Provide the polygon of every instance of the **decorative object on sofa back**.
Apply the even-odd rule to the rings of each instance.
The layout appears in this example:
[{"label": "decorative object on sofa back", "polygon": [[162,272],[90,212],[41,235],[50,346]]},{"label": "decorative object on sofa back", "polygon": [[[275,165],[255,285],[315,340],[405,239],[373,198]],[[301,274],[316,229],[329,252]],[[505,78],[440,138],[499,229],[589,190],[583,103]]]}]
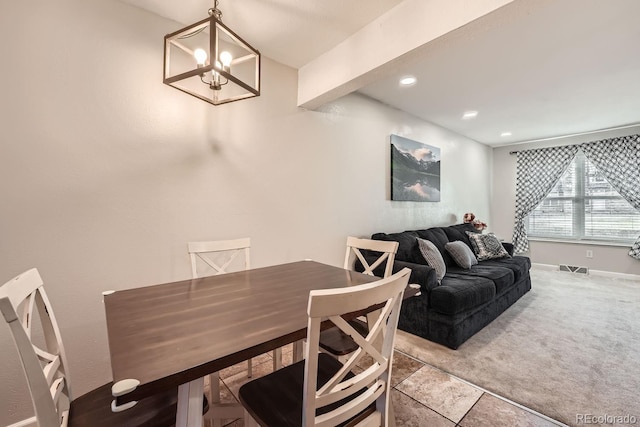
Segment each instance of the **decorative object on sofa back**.
[{"label": "decorative object on sofa back", "polygon": [[474,265],[478,264],[478,261],[475,255],[469,247],[464,242],[460,241],[453,241],[445,244],[445,250],[449,253],[459,267],[466,269],[470,269]]},{"label": "decorative object on sofa back", "polygon": [[487,224],[475,218],[475,214],[470,212],[464,214],[463,218],[463,222],[466,223],[471,223],[478,232],[482,232],[483,230],[487,228]]},{"label": "decorative object on sofa back", "polygon": [[493,233],[481,234],[471,232],[467,232],[478,261],[508,257],[511,257],[497,237]]},{"label": "decorative object on sofa back", "polygon": [[482,232],[487,226],[487,224],[477,219],[473,221],[472,224],[479,232]]},{"label": "decorative object on sofa back", "polygon": [[417,238],[419,248],[427,264],[435,270],[438,282],[440,282],[446,273],[446,265],[442,256],[437,248],[431,241],[419,238]]}]

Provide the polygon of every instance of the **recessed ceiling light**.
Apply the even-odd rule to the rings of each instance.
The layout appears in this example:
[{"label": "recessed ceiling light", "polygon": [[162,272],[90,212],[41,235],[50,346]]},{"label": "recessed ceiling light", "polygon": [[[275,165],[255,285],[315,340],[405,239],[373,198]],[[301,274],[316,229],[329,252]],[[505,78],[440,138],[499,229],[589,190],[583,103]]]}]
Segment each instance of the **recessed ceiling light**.
[{"label": "recessed ceiling light", "polygon": [[475,118],[478,114],[478,111],[467,111],[463,113],[462,119],[466,120]]},{"label": "recessed ceiling light", "polygon": [[512,133],[508,131],[504,132],[502,132],[500,136],[503,137],[513,136],[512,135]]},{"label": "recessed ceiling light", "polygon": [[401,86],[410,86],[416,83],[417,82],[417,78],[413,76],[406,76],[402,78],[401,78],[399,82]]}]

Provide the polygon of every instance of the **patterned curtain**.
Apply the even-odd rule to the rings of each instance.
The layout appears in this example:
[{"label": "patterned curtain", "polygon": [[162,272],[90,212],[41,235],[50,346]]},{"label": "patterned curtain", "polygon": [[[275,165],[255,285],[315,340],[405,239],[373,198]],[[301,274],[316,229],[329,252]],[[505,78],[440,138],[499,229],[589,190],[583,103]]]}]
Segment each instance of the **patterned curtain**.
[{"label": "patterned curtain", "polygon": [[517,153],[516,200],[515,222],[512,242],[516,253],[528,252],[529,247],[528,241],[524,224],[524,220],[550,192],[561,177],[577,153],[578,147],[574,145],[521,151]]},{"label": "patterned curtain", "polygon": [[[581,144],[580,148],[585,155],[604,176],[611,186],[628,202],[636,209],[640,211],[640,135],[631,135],[615,138],[589,143]],[[640,260],[640,238],[638,237],[628,254],[633,257]]]}]

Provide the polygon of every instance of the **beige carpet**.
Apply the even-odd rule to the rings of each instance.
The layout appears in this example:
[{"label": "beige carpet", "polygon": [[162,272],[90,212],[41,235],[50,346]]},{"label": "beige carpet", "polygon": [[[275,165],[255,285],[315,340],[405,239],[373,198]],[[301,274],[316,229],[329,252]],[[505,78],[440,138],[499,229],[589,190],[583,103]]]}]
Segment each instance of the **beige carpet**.
[{"label": "beige carpet", "polygon": [[625,421],[613,417],[630,415],[636,418],[636,424],[622,422],[614,425],[640,425],[640,282],[533,269],[532,274],[532,290],[490,324],[455,351],[399,330],[396,348],[416,358],[497,394],[571,426],[584,425],[583,420],[599,421],[595,417],[608,416],[604,424],[597,423],[592,425],[612,425],[611,421]]}]

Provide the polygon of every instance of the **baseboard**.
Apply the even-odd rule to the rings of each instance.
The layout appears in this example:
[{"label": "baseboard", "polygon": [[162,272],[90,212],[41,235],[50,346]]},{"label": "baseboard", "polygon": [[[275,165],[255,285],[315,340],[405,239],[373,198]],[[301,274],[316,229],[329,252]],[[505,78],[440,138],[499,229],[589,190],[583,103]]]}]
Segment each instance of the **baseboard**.
[{"label": "baseboard", "polygon": [[[589,269],[588,275],[605,277],[625,279],[627,280],[640,281],[640,275],[607,271],[599,270],[595,270]],[[532,263],[532,267],[539,270],[550,271],[559,271],[559,265],[554,265],[538,263]]]},{"label": "baseboard", "polygon": [[590,270],[589,274],[597,276],[601,276],[631,280],[636,281],[640,281],[640,275],[623,273],[605,271],[597,270]]},{"label": "baseboard", "polygon": [[532,263],[532,269],[535,269],[547,271],[559,271],[559,267],[558,265],[554,265],[538,263]]}]

